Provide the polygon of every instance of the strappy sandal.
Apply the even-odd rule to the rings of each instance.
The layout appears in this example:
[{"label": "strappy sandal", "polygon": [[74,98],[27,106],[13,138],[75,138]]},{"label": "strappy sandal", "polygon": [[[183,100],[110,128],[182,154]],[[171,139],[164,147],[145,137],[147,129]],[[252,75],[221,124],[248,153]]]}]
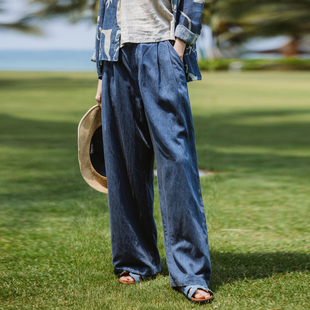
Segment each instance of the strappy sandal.
[{"label": "strappy sandal", "polygon": [[[189,286],[179,287],[178,290],[184,294],[188,300],[192,301],[192,302],[201,304],[210,303],[214,298],[213,292],[207,287],[206,286],[192,285],[193,286]],[[197,290],[198,289],[200,289],[210,293],[211,296],[203,299],[199,299],[192,297]]]},{"label": "strappy sandal", "polygon": [[[146,277],[141,275],[136,274],[126,271],[124,271],[124,272],[120,274],[120,278],[119,281],[120,283],[129,284],[134,284],[139,282],[145,280]],[[134,280],[134,282],[130,282],[122,280],[121,279],[122,276],[131,276]]]}]

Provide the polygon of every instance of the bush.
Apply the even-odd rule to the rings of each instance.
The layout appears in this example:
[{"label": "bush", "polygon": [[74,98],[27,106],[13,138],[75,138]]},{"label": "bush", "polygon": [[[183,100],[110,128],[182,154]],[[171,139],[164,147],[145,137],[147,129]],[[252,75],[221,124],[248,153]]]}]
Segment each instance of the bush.
[{"label": "bush", "polygon": [[310,70],[310,59],[305,60],[301,59],[291,58],[286,59],[278,59],[274,60],[260,59],[219,59],[199,60],[199,66],[201,70],[213,71],[222,70],[242,71],[255,70]]}]

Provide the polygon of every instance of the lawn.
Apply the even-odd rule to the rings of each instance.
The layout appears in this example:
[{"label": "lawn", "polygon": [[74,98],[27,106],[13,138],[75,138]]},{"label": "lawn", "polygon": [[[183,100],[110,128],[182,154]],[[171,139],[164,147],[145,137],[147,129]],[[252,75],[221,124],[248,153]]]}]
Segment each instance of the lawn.
[{"label": "lawn", "polygon": [[[163,238],[157,190],[155,200],[155,218],[158,226],[159,246],[162,259],[162,273],[154,280],[130,286],[120,285],[112,270],[109,222],[107,196],[95,191],[85,183],[79,172],[77,156],[77,124],[88,108],[95,104],[96,78],[95,73],[46,73],[0,72],[0,309],[190,309],[198,307],[170,288],[163,244]],[[214,303],[203,307],[210,309],[308,309],[310,305],[310,216],[310,103],[309,72],[250,72],[238,74],[218,73],[204,73],[202,81],[189,84],[196,135],[199,168],[214,172],[200,179],[208,225],[213,273],[210,287],[215,293]]]}]

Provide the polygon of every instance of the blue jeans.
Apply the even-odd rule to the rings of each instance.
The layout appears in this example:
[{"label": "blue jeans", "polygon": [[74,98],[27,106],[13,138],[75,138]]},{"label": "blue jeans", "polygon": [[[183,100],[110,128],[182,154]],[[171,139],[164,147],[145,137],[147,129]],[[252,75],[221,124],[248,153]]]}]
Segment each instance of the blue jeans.
[{"label": "blue jeans", "polygon": [[202,200],[198,170],[193,124],[186,81],[182,62],[169,41],[156,43],[126,44],[120,51],[119,62],[104,61],[102,83],[102,123],[105,160],[109,193],[108,193],[113,263],[115,274],[127,271],[146,276],[158,273],[161,269],[160,258],[157,246],[157,232],[153,214],[153,201],[154,197],[153,182],[154,155],[155,153],[158,175],[158,182],[166,258],[172,287],[191,285],[201,285],[208,286],[211,275],[211,269],[206,222]]}]

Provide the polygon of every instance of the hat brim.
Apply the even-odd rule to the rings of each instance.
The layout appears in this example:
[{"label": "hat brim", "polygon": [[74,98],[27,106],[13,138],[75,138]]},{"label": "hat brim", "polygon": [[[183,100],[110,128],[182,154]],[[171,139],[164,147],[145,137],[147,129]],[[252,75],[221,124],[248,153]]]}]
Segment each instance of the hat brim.
[{"label": "hat brim", "polygon": [[100,192],[104,193],[108,193],[107,178],[96,171],[91,161],[90,153],[91,145],[92,138],[97,129],[102,126],[101,115],[101,109],[99,105],[95,105],[87,111],[81,120],[78,127],[78,155],[80,170],[82,175],[84,179],[91,187]]}]

